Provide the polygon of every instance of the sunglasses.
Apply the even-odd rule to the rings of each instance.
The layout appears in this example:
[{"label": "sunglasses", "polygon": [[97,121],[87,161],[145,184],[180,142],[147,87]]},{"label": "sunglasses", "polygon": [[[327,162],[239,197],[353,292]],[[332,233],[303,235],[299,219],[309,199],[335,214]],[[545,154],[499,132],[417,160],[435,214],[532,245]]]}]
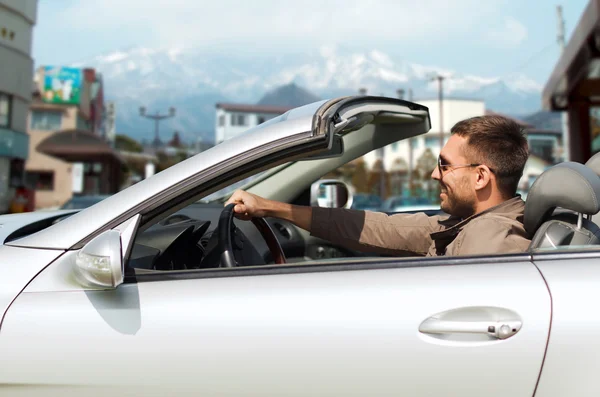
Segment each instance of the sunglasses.
[{"label": "sunglasses", "polygon": [[[442,159],[440,156],[438,156],[437,163],[438,170],[441,176],[442,175],[444,171],[450,169],[448,168],[452,168],[456,169],[457,168],[474,167],[484,165],[479,163],[467,164],[443,164]],[[493,174],[495,172],[491,169],[493,168],[488,167]]]}]

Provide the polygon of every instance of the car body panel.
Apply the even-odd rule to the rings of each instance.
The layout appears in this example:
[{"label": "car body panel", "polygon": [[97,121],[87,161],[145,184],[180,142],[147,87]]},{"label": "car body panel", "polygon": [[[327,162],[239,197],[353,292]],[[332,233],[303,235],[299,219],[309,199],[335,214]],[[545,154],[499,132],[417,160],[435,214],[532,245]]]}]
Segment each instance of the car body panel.
[{"label": "car body panel", "polygon": [[[249,396],[254,395],[406,395],[517,396],[532,395],[540,371],[547,340],[550,318],[550,298],[542,277],[531,263],[517,259],[512,262],[452,266],[448,260],[414,261],[374,260],[365,264],[284,266],[280,269],[242,269],[232,278],[225,268],[208,274],[196,271],[196,278],[182,279],[168,277],[162,281],[139,281],[108,291],[26,292],[19,296],[7,314],[0,340],[0,354],[3,358],[0,373],[0,394],[16,386],[27,396],[45,395],[48,391],[60,390],[63,397],[117,389],[120,394]],[[419,333],[419,324],[432,315],[454,309],[477,307],[505,308],[520,315],[524,327],[509,340],[493,340],[484,335],[465,339],[452,334],[446,340]]]},{"label": "car body panel", "polygon": [[18,295],[34,277],[48,265],[61,255],[64,251],[54,250],[30,249],[11,247],[5,245],[0,247],[0,327],[6,311],[13,301]]},{"label": "car body panel", "polygon": [[551,291],[553,312],[549,344],[542,373],[536,395],[537,397],[558,396],[600,396],[600,383],[597,378],[600,371],[600,345],[597,338],[600,333],[600,316],[597,315],[600,302],[600,253],[591,253],[571,254],[567,251],[560,254],[534,256],[534,262],[541,272]]}]

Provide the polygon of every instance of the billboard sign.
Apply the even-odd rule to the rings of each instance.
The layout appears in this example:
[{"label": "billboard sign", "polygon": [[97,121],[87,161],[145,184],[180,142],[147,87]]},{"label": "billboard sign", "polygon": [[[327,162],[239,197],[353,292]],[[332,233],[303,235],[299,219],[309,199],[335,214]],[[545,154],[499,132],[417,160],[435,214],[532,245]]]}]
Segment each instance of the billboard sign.
[{"label": "billboard sign", "polygon": [[43,92],[42,97],[44,102],[59,104],[79,104],[81,91],[82,79],[82,69],[63,67],[55,67],[45,66],[44,71]]}]

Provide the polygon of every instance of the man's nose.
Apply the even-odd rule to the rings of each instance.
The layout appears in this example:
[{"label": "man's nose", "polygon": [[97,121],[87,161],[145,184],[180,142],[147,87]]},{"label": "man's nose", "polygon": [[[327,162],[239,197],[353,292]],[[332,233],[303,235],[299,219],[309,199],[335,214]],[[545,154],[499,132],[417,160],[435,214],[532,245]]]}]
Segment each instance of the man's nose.
[{"label": "man's nose", "polygon": [[441,179],[441,175],[440,175],[438,167],[435,167],[432,172],[431,174],[431,178],[435,180],[439,180]]}]

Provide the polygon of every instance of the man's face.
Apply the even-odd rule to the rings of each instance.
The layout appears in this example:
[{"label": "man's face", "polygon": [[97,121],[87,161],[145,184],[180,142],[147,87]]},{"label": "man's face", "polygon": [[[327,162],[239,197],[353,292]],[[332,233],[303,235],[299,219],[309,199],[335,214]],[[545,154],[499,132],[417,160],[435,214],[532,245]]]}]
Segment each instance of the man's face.
[{"label": "man's face", "polygon": [[473,170],[471,163],[464,157],[462,148],[466,144],[466,139],[457,135],[452,135],[442,149],[440,154],[439,161],[440,166],[436,167],[432,173],[432,178],[438,181],[441,191],[440,197],[441,203],[441,209],[446,213],[464,218],[468,217],[475,213],[476,199],[476,192],[474,187]]}]

